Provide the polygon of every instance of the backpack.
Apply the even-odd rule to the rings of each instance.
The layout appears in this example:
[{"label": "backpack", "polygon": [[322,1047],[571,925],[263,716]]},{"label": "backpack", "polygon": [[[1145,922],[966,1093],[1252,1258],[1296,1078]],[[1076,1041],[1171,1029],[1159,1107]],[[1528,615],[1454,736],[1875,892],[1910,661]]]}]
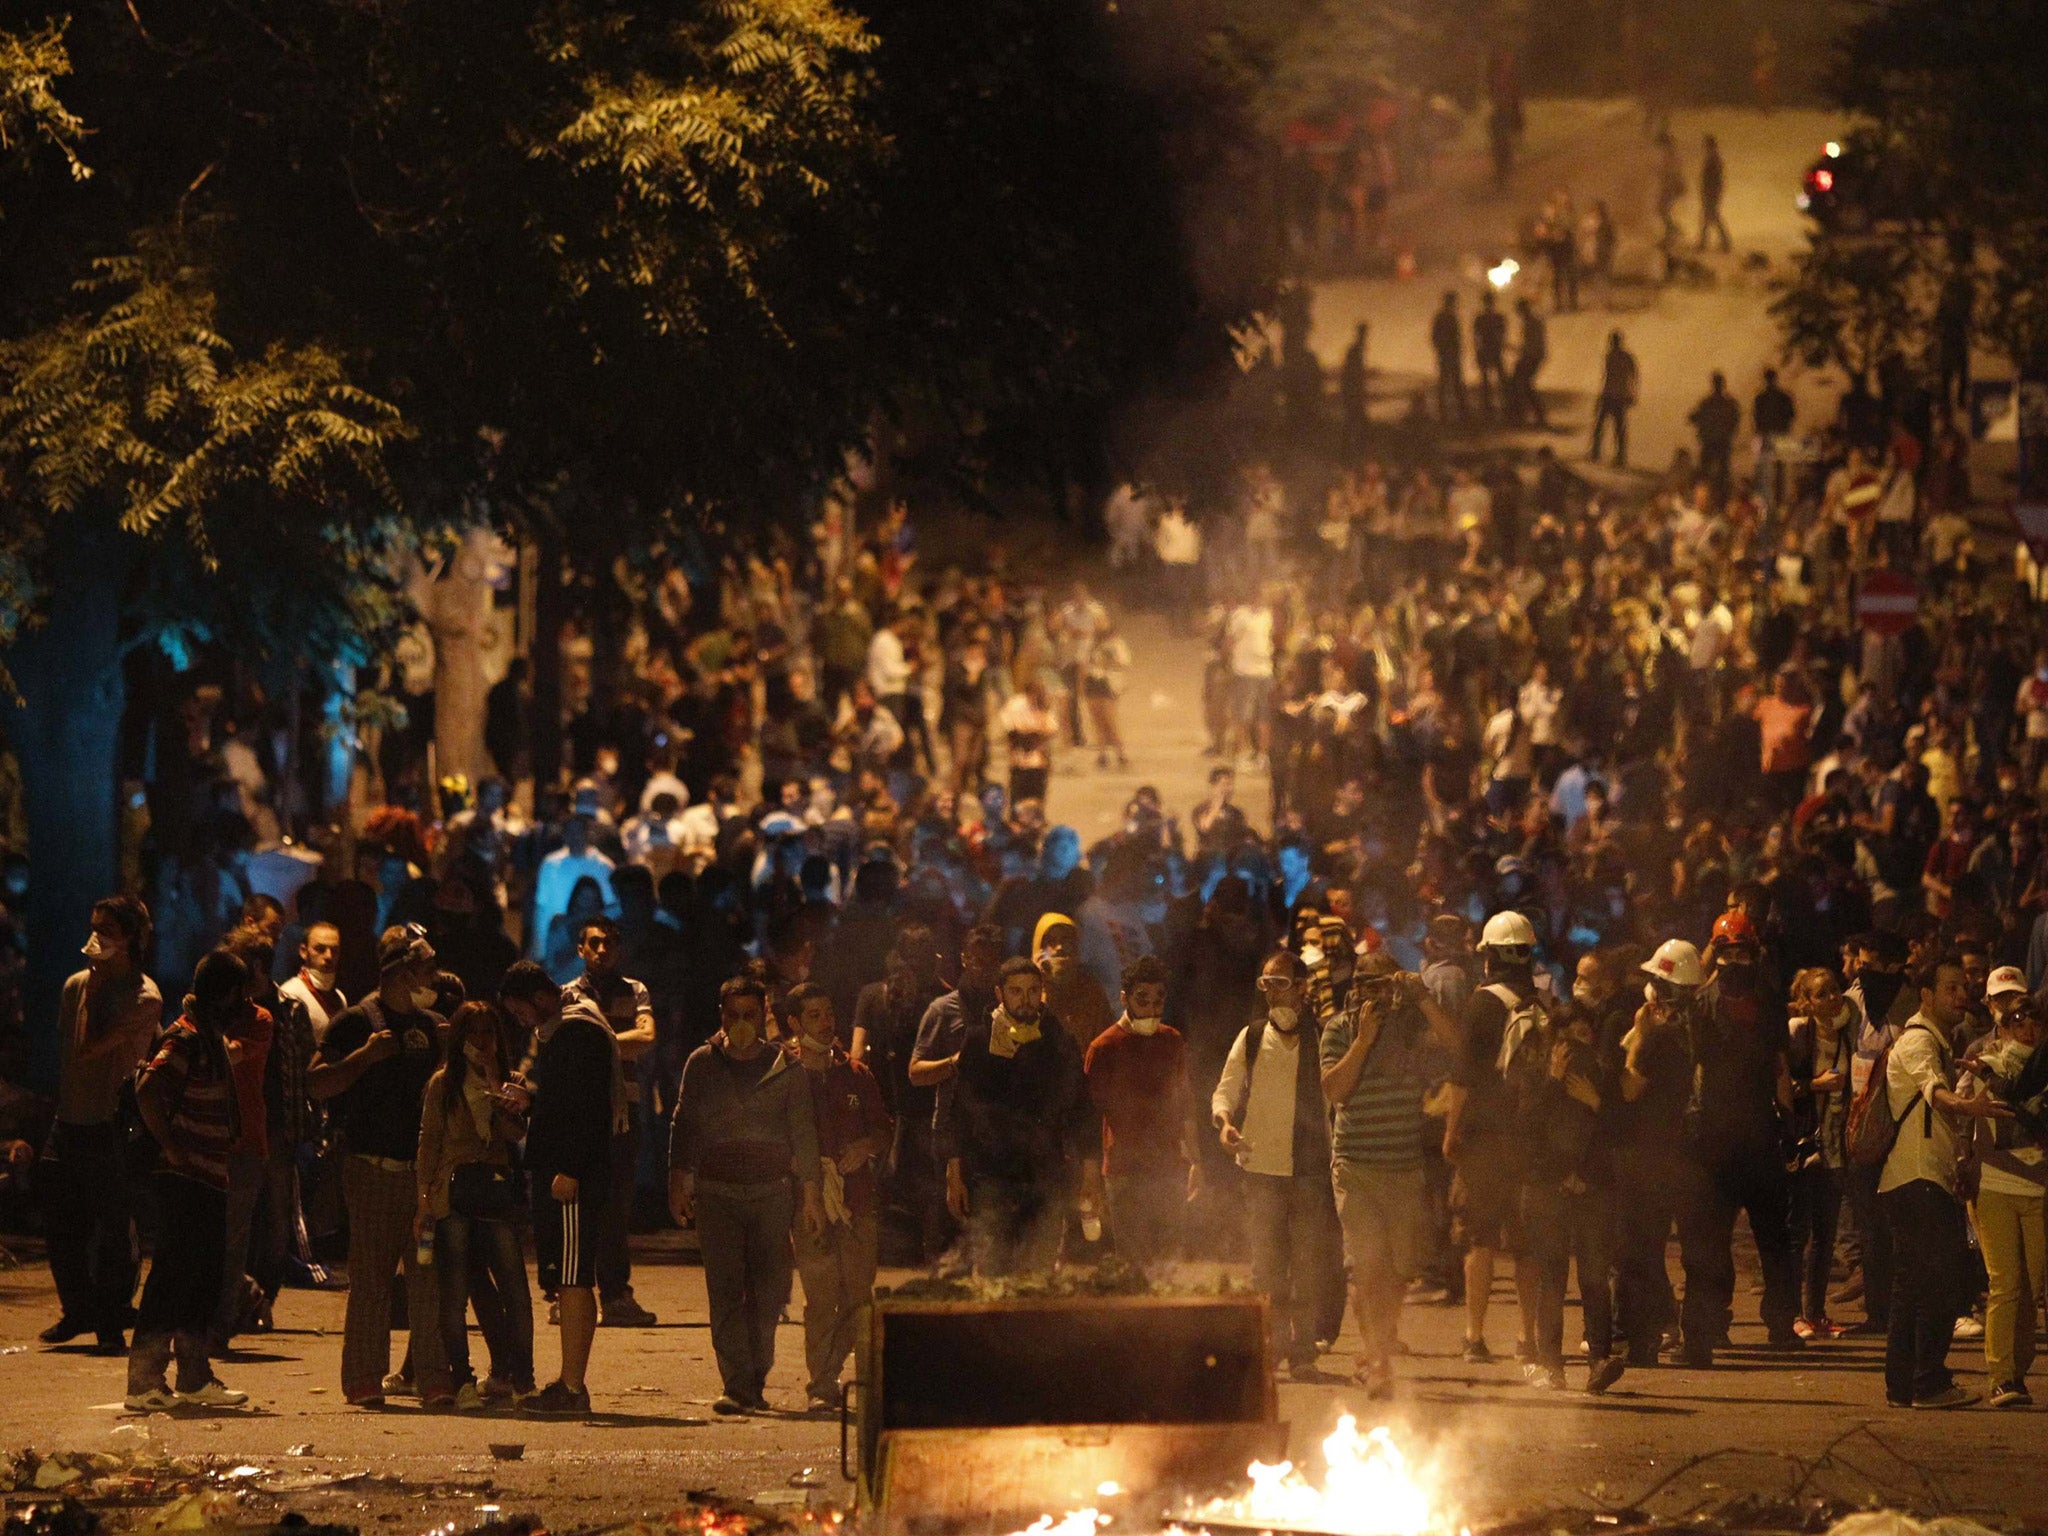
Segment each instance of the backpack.
[{"label": "backpack", "polygon": [[[1888,1086],[1888,1065],[1892,1050],[1906,1031],[1902,1031],[1878,1053],[1867,1082],[1851,1103],[1845,1127],[1846,1154],[1852,1164],[1867,1167],[1882,1167],[1897,1142],[1901,1124],[1891,1110]],[[1931,1131],[1932,1106],[1923,1100],[1925,1115],[1923,1135]],[[1923,1025],[1908,1025],[1907,1029],[1927,1027]]]}]

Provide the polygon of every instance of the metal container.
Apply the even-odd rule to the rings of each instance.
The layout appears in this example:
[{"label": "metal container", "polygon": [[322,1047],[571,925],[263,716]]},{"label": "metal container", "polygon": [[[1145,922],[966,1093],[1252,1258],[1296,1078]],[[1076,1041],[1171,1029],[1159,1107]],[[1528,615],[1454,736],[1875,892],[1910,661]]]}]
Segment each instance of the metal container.
[{"label": "metal container", "polygon": [[992,1301],[876,1300],[862,1341],[852,1414],[862,1505],[877,1528],[894,1536],[992,1536],[1083,1507],[1115,1508],[1123,1518],[1156,1516],[1185,1495],[1241,1484],[1249,1460],[1284,1458],[1287,1428],[1278,1422],[1263,1295],[1214,1297],[1071,1297]]}]

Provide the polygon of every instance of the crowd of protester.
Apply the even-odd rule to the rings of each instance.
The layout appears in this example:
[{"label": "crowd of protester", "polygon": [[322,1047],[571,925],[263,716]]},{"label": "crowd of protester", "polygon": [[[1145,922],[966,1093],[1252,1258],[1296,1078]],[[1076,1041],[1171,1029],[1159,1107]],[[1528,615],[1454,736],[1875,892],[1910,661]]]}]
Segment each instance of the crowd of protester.
[{"label": "crowd of protester", "polygon": [[[1495,1270],[1514,1269],[1514,1355],[1532,1388],[1566,1386],[1565,1301],[1576,1270],[1588,1391],[1669,1359],[1703,1369],[1734,1346],[1737,1216],[1754,1235],[1767,1349],[1823,1347],[1844,1331],[1886,1334],[1886,1399],[1931,1408],[1973,1401],[1946,1365],[1951,1337],[1982,1332],[1991,1401],[2025,1403],[2044,1253],[2039,991],[2048,973],[2039,777],[2048,763],[2048,665],[2025,594],[1982,561],[1967,513],[1966,441],[1939,400],[1895,376],[1802,437],[1769,376],[1743,415],[1717,375],[1698,436],[1648,495],[1599,490],[1553,453],[1449,455],[1439,435],[1393,433],[1333,466],[1249,464],[1218,503],[1127,485],[1104,509],[1117,590],[1151,597],[1200,641],[1210,790],[1178,816],[1148,787],[1092,846],[1058,818],[1061,777],[1127,762],[1117,704],[1132,657],[1110,602],[987,550],[979,569],[930,570],[900,502],[858,534],[837,500],[809,532],[734,549],[704,591],[664,586],[626,635],[627,685],[576,717],[573,776],[522,809],[518,732],[497,734],[501,775],[371,816],[356,866],[247,903],[173,1009],[151,979],[150,913],[130,896],[103,901],[62,1007],[63,1093],[38,1178],[62,1315],[44,1336],[128,1352],[131,1407],[239,1403],[211,1365],[346,1233],[346,1399],[581,1414],[596,1330],[654,1322],[633,1292],[630,1230],[667,1219],[696,1228],[726,1414],[761,1410],[778,1319],[802,1276],[808,1401],[831,1406],[881,1261],[1002,1275],[1068,1260],[1244,1259],[1272,1301],[1275,1355],[1311,1380],[1352,1307],[1362,1389],[1390,1395],[1407,1300],[1463,1305],[1467,1359],[1488,1363]],[[1860,627],[1856,599],[1878,572],[1920,583],[1908,623]],[[537,1384],[527,1243],[561,1340],[558,1376]],[[132,1205],[145,1189],[159,1235],[136,1307]],[[1266,774],[1265,834],[1236,800],[1238,771]],[[392,1367],[393,1316],[410,1319],[408,1356]],[[471,1365],[471,1311],[489,1362]]]}]

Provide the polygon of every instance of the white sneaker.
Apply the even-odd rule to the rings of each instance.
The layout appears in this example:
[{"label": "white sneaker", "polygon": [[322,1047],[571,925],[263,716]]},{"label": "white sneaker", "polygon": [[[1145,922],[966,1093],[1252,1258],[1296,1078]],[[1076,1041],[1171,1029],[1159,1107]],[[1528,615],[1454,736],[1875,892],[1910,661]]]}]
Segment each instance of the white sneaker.
[{"label": "white sneaker", "polygon": [[475,1381],[465,1381],[456,1392],[454,1403],[456,1410],[465,1412],[481,1411],[485,1405],[480,1391]]},{"label": "white sneaker", "polygon": [[415,1383],[398,1372],[391,1372],[384,1377],[382,1385],[383,1394],[386,1398],[402,1396],[415,1398],[418,1394]]},{"label": "white sneaker", "polygon": [[128,1394],[123,1401],[127,1412],[140,1413],[168,1412],[179,1405],[179,1400],[166,1386],[159,1386],[140,1394]]},{"label": "white sneaker", "polygon": [[247,1393],[228,1388],[217,1379],[212,1379],[196,1391],[175,1393],[176,1401],[182,1405],[218,1408],[240,1407],[246,1405],[249,1399]]},{"label": "white sneaker", "polygon": [[1979,1340],[1985,1336],[1985,1326],[1982,1321],[1971,1315],[1965,1315],[1958,1318],[1954,1326],[1952,1337],[1956,1340]]}]

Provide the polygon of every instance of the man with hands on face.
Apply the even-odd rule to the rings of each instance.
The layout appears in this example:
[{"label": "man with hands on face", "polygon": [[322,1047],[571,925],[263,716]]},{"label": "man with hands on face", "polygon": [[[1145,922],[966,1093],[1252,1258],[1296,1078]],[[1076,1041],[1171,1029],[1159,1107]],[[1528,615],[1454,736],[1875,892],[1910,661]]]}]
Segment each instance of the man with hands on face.
[{"label": "man with hands on face", "polygon": [[1405,972],[1386,950],[1360,948],[1347,1004],[1325,1012],[1320,1043],[1320,1082],[1333,1115],[1332,1152],[1336,1201],[1361,1345],[1354,1381],[1376,1400],[1392,1396],[1404,1288],[1419,1266],[1424,1206],[1421,1049],[1430,1037],[1447,1053],[1457,1050],[1459,1025],[1437,1003],[1419,976]]},{"label": "man with hands on face", "polygon": [[549,1417],[585,1416],[591,1411],[585,1376],[598,1319],[596,1268],[600,1215],[609,1196],[617,1044],[603,1013],[588,999],[556,986],[536,961],[516,962],[500,985],[500,1004],[536,1041],[525,1090],[511,1096],[513,1106],[530,1095],[526,1158],[531,1177],[535,1249],[541,1288],[557,1294],[562,1365],[557,1379],[519,1401],[521,1411]]},{"label": "man with hands on face", "polygon": [[439,1061],[438,1036],[444,1020],[435,1010],[437,957],[423,930],[413,924],[389,927],[378,940],[379,990],[333,1018],[307,1072],[306,1089],[314,1100],[334,1102],[333,1117],[347,1143],[342,1183],[349,1221],[348,1292],[342,1365],[343,1394],[352,1405],[379,1409],[402,1382],[390,1373],[391,1288],[402,1271],[407,1289],[408,1318],[421,1322],[412,1335],[412,1357],[421,1400],[431,1406],[452,1405],[454,1397],[438,1329],[424,1324],[439,1315],[432,1267],[417,1264],[414,1229],[417,1199],[415,1167],[425,1088]]},{"label": "man with hands on face", "polygon": [[804,1239],[821,1240],[826,1226],[819,1147],[811,1086],[795,1059],[765,1039],[766,993],[760,982],[742,975],[726,981],[720,992],[721,1031],[689,1056],[683,1071],[670,1134],[669,1195],[672,1213],[679,1223],[696,1222],[702,1249],[713,1343],[724,1389],[713,1410],[725,1416],[767,1410],[764,1385],[773,1363],[776,1324],[791,1287],[791,1230],[800,1218]]},{"label": "man with hands on face", "polygon": [[952,1075],[940,1087],[934,1135],[945,1170],[948,1208],[966,1230],[969,1258],[976,1274],[999,1275],[1046,1269],[1055,1260],[1064,1226],[1070,1161],[1080,1163],[1080,1202],[1084,1210],[1103,1208],[1101,1120],[1088,1094],[1081,1052],[1060,1022],[1043,1007],[1043,978],[1031,961],[1019,957],[1003,963],[998,976],[998,1004],[987,1017],[966,1022]]}]

